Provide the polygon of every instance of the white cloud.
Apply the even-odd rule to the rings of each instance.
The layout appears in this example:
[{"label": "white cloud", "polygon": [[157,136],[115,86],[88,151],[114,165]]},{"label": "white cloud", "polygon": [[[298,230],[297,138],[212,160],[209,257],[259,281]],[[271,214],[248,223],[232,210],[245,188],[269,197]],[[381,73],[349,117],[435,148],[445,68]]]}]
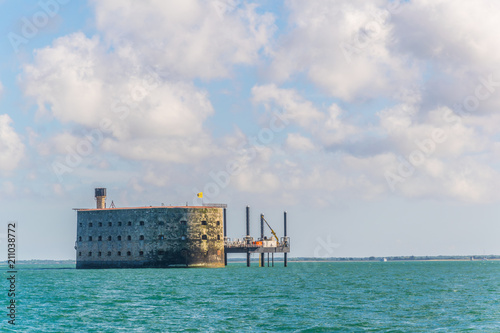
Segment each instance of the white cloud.
[{"label": "white cloud", "polygon": [[321,140],[323,144],[328,145],[336,144],[348,139],[353,139],[360,130],[355,126],[346,122],[342,119],[343,111],[338,105],[332,103],[326,112],[320,111],[312,102],[305,99],[294,89],[282,89],[271,83],[271,85],[256,86],[252,88],[253,101],[264,105],[267,110],[271,112],[278,112],[289,121],[300,126],[307,131]]},{"label": "white cloud", "polygon": [[301,144],[299,144],[299,134],[291,134],[287,139],[287,143],[301,147],[309,146],[311,149],[314,141],[321,143],[321,148],[350,143],[361,140],[363,130],[345,118],[346,113],[336,103],[332,104],[325,110],[320,110],[311,102],[302,97],[296,90],[279,88],[275,84],[268,85],[256,86],[252,88],[253,102],[263,105],[270,114],[274,112],[279,112],[284,119],[290,124],[294,124],[298,125],[316,140],[305,142],[304,137],[300,137]]},{"label": "white cloud", "polygon": [[[394,27],[395,48],[403,53],[409,54],[420,63],[425,64],[427,70],[422,67],[422,76],[426,76],[426,98],[433,102],[451,106],[456,103],[463,103],[468,96],[474,96],[477,86],[492,76],[494,82],[493,93],[486,98],[482,98],[476,111],[489,113],[494,112],[500,107],[500,72],[499,68],[500,58],[500,47],[497,42],[498,23],[500,19],[500,3],[486,0],[482,0],[471,2],[460,2],[445,0],[437,1],[409,1],[402,4],[398,13],[392,16]],[[482,93],[488,92],[483,89]]]},{"label": "white cloud", "polygon": [[[142,171],[129,182],[139,190],[152,185],[167,186],[177,182],[185,170],[170,168],[171,162],[188,164],[197,176],[186,181],[197,182],[210,170],[224,170],[227,160],[238,162],[241,172],[233,176],[230,188],[245,192],[281,196],[284,203],[303,199],[326,203],[350,196],[371,199],[392,193],[385,179],[386,170],[397,170],[401,158],[409,159],[412,153],[421,150],[426,160],[396,186],[396,194],[408,197],[431,197],[478,201],[498,196],[493,191],[500,178],[497,170],[498,156],[496,103],[500,100],[496,80],[488,98],[478,99],[479,109],[450,121],[451,104],[475,95],[477,86],[487,80],[498,66],[500,53],[483,51],[495,48],[494,24],[497,11],[444,1],[404,2],[397,11],[389,12],[391,1],[287,1],[289,25],[273,46],[274,18],[268,14],[260,14],[255,5],[239,5],[232,1],[206,2],[192,0],[176,4],[151,0],[146,7],[131,1],[93,1],[100,35],[90,38],[80,32],[55,40],[52,45],[36,52],[33,64],[25,66],[22,80],[26,94],[37,101],[39,117],[51,116],[65,125],[66,129],[47,138],[30,134],[42,155],[65,154],[68,145],[75,146],[92,130],[101,130],[103,138],[96,150],[109,156],[117,155],[127,161],[139,161],[135,166]],[[248,139],[243,135],[251,126],[242,125],[242,131],[219,140],[211,137],[206,122],[215,112],[207,92],[191,82],[232,77],[235,65],[259,67],[269,56],[270,83],[253,85],[251,101],[267,111],[259,121],[262,125],[277,111],[286,127],[261,148],[240,145]],[[436,130],[442,131],[447,139],[426,146]],[[316,94],[315,87],[334,99],[320,95],[321,102],[314,102],[305,93]],[[313,85],[305,89],[294,84],[303,74]],[[371,117],[363,120],[364,112],[350,113],[366,106]],[[102,129],[102,119],[108,119],[109,128]],[[469,23],[462,27],[462,16]],[[465,18],[469,9],[473,18]],[[433,14],[443,19],[433,21]],[[363,103],[372,98],[375,103]]]},{"label": "white cloud", "polygon": [[386,135],[388,141],[392,143],[389,151],[393,160],[384,166],[385,171],[401,176],[395,187],[395,192],[404,196],[414,198],[446,198],[454,200],[473,202],[488,202],[500,198],[494,189],[500,182],[500,172],[489,165],[499,159],[495,156],[495,141],[488,132],[482,130],[483,126],[494,117],[475,116],[461,117],[453,114],[452,110],[446,107],[440,107],[430,110],[425,113],[421,112],[422,106],[418,104],[413,105],[401,104],[379,112],[380,128]]},{"label": "white cloud", "polygon": [[395,28],[391,21],[391,17],[385,6],[389,4],[383,1],[370,2],[362,1],[344,1],[328,2],[320,0],[306,1],[287,1],[290,12],[289,25],[291,31],[281,39],[281,43],[276,49],[271,69],[276,80],[287,80],[297,73],[305,73],[310,80],[329,94],[347,100],[359,98],[385,96],[390,97],[396,94],[399,88],[403,88],[418,78],[416,68],[405,54],[390,52],[394,41],[393,32]]},{"label": "white cloud", "polygon": [[[217,150],[204,126],[206,119],[214,113],[207,93],[189,82],[195,78],[210,79],[230,76],[234,64],[251,65],[257,62],[261,53],[265,53],[274,30],[274,17],[269,14],[257,14],[257,7],[253,4],[239,5],[230,1],[208,3],[192,0],[177,4],[153,0],[146,6],[127,1],[94,2],[97,27],[102,35],[89,38],[80,32],[56,39],[51,46],[35,51],[34,63],[24,66],[22,81],[26,95],[35,99],[38,107],[37,117],[52,116],[62,123],[73,127],[72,131],[56,134],[47,141],[37,145],[43,154],[61,153],[61,136],[73,136],[66,143],[81,141],[89,131],[102,130],[104,138],[99,148],[119,155],[127,159],[190,163],[212,154]],[[103,131],[103,119],[110,127]]]},{"label": "white cloud", "polygon": [[305,137],[298,133],[289,133],[286,140],[286,145],[291,149],[299,150],[304,151],[311,151],[315,149],[315,146],[309,138]]},{"label": "white cloud", "polygon": [[323,118],[323,116],[310,101],[306,100],[302,97],[293,89],[281,89],[273,84],[268,85],[256,86],[252,87],[252,94],[254,103],[262,103],[270,111],[276,111],[284,114],[285,117],[303,127],[308,127],[312,126]]},{"label": "white cloud", "polygon": [[322,139],[323,143],[328,146],[334,144],[341,143],[346,140],[356,140],[361,130],[359,127],[353,125],[346,122],[342,119],[343,110],[336,104],[332,104],[328,109],[328,114],[325,120],[323,128],[319,130],[319,134]]},{"label": "white cloud", "polygon": [[500,18],[500,3],[486,0],[482,0],[471,2],[458,2],[447,0],[427,1],[406,2],[402,4],[398,13],[393,15],[393,19],[398,28],[394,32],[398,40],[398,44],[405,50],[422,59],[431,60],[440,66],[442,70],[455,76],[459,76],[471,71],[491,70],[500,59],[499,48],[497,41],[496,27]]},{"label": "white cloud", "polygon": [[[100,118],[102,111],[102,104],[106,102],[108,95],[105,90],[114,78],[108,77],[106,67],[112,62],[106,58],[103,49],[99,47],[99,39],[95,37],[91,39],[86,38],[82,33],[76,33],[62,38],[56,39],[51,46],[35,51],[35,64],[28,64],[24,66],[23,80],[25,94],[36,99],[38,107],[37,111],[39,116],[51,114],[62,123],[75,122],[89,126],[96,126],[96,120]],[[100,77],[107,77],[108,82],[103,82]]]},{"label": "white cloud", "polygon": [[497,201],[500,197],[496,190],[500,184],[500,177],[498,171],[483,163],[468,157],[462,157],[458,159],[446,160],[438,160],[430,157],[421,167],[416,168],[415,173],[402,182],[397,184],[397,193],[406,197],[413,198],[429,198],[455,200],[464,202],[481,203]]},{"label": "white cloud", "polygon": [[490,81],[489,87],[480,91],[488,96],[479,100],[479,105],[474,107],[476,113],[492,113],[500,107],[500,72],[499,68],[500,56],[496,33],[500,16],[500,4],[487,0],[483,0],[472,3],[458,3],[449,0],[396,2],[383,0],[373,2],[359,1],[339,1],[331,2],[318,0],[306,1],[291,0],[286,3],[290,12],[288,30],[280,39],[274,50],[272,64],[269,69],[274,80],[291,82],[302,73],[319,88],[331,96],[348,101],[357,101],[369,98],[387,98],[406,103],[406,92],[413,90],[417,87],[425,105],[437,106],[470,103],[467,98],[476,94],[478,85]]},{"label": "white cloud", "polygon": [[15,169],[19,164],[19,163],[24,156],[25,147],[20,137],[12,126],[12,119],[6,114],[0,116],[0,170],[5,171],[11,171]]},{"label": "white cloud", "polygon": [[[495,147],[487,133],[481,130],[487,125],[488,118],[473,116],[458,118],[448,107],[439,107],[423,112],[421,98],[413,93],[406,94],[405,102],[377,112],[378,121],[362,126],[354,123],[338,105],[332,104],[323,111],[292,89],[284,89],[271,85],[253,87],[253,101],[264,105],[269,112],[275,108],[282,110],[282,116],[290,121],[291,125],[300,125],[300,131],[288,133],[285,143],[288,163],[273,165],[275,159],[269,157],[268,164],[258,163],[259,170],[276,175],[284,186],[291,186],[290,190],[307,189],[327,192],[326,197],[340,194],[374,198],[391,193],[391,187],[386,180],[386,171],[397,173],[402,159],[415,163],[412,173],[401,178],[393,190],[400,195],[411,197],[428,197],[451,198],[463,201],[488,201],[499,196],[493,193],[491,184],[500,183],[500,174],[494,169],[482,164],[488,159],[495,158],[491,151]],[[464,165],[476,165],[468,171],[467,178],[462,178]],[[357,154],[355,146],[363,147],[363,154]]]},{"label": "white cloud", "polygon": [[278,176],[272,172],[264,170],[266,168],[249,168],[247,169],[243,169],[242,173],[234,177],[235,186],[239,191],[253,193],[265,193],[270,194],[280,190],[282,185]]},{"label": "white cloud", "polygon": [[192,78],[198,77],[205,79],[227,77],[231,72],[231,66],[237,64],[253,64],[257,62],[260,52],[264,52],[274,31],[274,17],[269,14],[258,15],[255,4],[239,5],[237,1],[207,1],[189,0],[180,2],[158,1],[149,1],[147,5],[133,1],[112,0],[112,1],[94,1],[97,27],[104,32],[106,40],[114,46],[119,54],[124,54],[128,58],[134,58],[138,63],[151,64],[159,71],[171,75]]},{"label": "white cloud", "polygon": [[[98,131],[102,137],[103,147],[107,151],[116,153],[126,158],[181,162],[192,161],[202,157],[210,152],[210,139],[202,123],[214,112],[206,93],[190,83],[164,80],[150,70],[142,68],[128,68],[129,61],[115,54],[105,52],[98,38],[87,38],[81,32],[55,40],[54,45],[36,52],[34,63],[25,66],[23,80],[26,94],[37,101],[39,116],[51,115],[61,122],[83,127],[70,133],[66,131],[65,136],[73,136],[73,140],[65,139],[66,145],[82,140],[88,133]],[[62,152],[57,137],[64,134],[58,134],[51,141],[53,147],[45,145],[44,151]]]},{"label": "white cloud", "polygon": [[[394,151],[403,154],[407,154],[416,149],[424,151],[431,149],[433,156],[448,157],[459,157],[465,154],[483,152],[488,144],[489,139],[485,135],[469,124],[469,120],[459,118],[450,122],[453,118],[446,116],[452,114],[452,110],[446,107],[437,108],[427,112],[425,117],[419,116],[420,105],[413,105],[401,104],[391,108],[383,110],[378,113],[380,121],[380,129],[385,132],[388,138],[393,143]],[[424,148],[431,143],[431,148]]]}]

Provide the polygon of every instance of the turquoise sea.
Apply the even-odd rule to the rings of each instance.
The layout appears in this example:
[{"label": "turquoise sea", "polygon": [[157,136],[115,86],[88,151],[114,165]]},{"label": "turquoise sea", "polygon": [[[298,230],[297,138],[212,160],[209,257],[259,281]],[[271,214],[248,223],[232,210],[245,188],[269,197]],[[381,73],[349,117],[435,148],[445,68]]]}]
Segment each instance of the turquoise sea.
[{"label": "turquoise sea", "polygon": [[213,269],[153,269],[77,270],[69,267],[45,266],[32,266],[18,267],[16,286],[17,291],[16,326],[7,324],[7,297],[8,281],[3,277],[4,302],[1,331],[38,332],[378,332],[500,332],[500,262],[490,261],[468,262],[362,262],[304,263],[290,262],[286,269],[278,262],[275,267],[259,268],[255,262],[249,269],[245,264],[230,264],[227,268]]}]

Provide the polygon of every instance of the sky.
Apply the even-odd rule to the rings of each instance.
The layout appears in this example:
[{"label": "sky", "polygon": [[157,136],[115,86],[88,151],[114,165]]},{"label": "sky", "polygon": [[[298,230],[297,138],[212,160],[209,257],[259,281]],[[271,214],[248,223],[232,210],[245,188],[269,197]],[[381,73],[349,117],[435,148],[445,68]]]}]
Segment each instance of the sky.
[{"label": "sky", "polygon": [[0,222],[0,260],[5,260],[7,223],[16,220],[18,259],[75,259],[76,213],[73,208],[95,208],[94,187],[105,187],[115,207],[202,204],[195,194],[204,192],[203,202],[228,204],[228,237],[239,238],[245,235],[245,205],[251,206],[251,234],[259,236],[259,214],[263,213],[278,235],[283,235],[283,211],[288,211],[288,233],[291,238],[291,257],[344,257],[426,255],[471,255],[500,254],[499,232],[500,172],[500,53],[498,41],[500,2],[492,0],[461,2],[447,0],[395,1],[321,0],[255,1],[223,0],[203,1],[61,0],[19,1],[0,0]]}]

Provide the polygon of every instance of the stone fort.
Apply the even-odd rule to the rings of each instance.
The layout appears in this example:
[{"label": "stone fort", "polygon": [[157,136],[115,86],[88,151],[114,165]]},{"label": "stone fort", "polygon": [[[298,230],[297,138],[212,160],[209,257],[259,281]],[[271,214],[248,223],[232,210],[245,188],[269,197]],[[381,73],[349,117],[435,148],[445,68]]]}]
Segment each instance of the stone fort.
[{"label": "stone fort", "polygon": [[224,239],[225,205],[209,206],[172,206],[124,208],[105,208],[106,188],[98,188],[94,190],[97,203],[97,209],[75,209],[77,213],[76,268],[80,269],[89,268],[144,268],[167,267],[224,267]]}]

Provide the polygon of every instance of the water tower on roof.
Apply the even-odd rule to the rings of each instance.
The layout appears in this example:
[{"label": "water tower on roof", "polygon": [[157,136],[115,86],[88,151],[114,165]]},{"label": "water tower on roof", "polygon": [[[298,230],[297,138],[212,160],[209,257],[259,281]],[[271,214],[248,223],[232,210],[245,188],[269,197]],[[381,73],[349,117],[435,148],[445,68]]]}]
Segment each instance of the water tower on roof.
[{"label": "water tower on roof", "polygon": [[96,207],[98,209],[105,209],[106,207],[106,188],[95,188]]}]

